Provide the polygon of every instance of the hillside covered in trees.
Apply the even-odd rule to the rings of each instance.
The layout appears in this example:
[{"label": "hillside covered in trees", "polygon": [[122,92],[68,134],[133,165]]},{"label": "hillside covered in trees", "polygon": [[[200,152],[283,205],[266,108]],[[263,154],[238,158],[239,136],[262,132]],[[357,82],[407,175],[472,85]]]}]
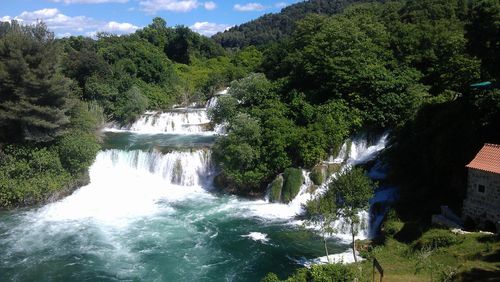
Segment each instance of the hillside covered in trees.
[{"label": "hillside covered in trees", "polygon": [[309,14],[313,14],[332,15],[340,12],[346,7],[354,3],[360,3],[373,1],[375,0],[311,0],[301,2],[284,8],[280,13],[274,14],[267,14],[255,20],[233,27],[228,30],[212,36],[214,40],[226,48],[243,48],[249,46],[254,46],[258,47],[276,42],[292,34],[295,29],[297,21],[304,18]]},{"label": "hillside covered in trees", "polygon": [[[441,204],[447,204],[459,208],[465,191],[465,165],[484,142],[499,142],[499,117],[498,90],[473,90],[470,86],[473,82],[498,79],[499,41],[498,26],[499,8],[498,1],[455,1],[424,0],[420,1],[394,1],[386,3],[369,3],[349,6],[342,14],[331,16],[313,14],[297,22],[295,30],[288,39],[265,49],[260,69],[266,75],[253,75],[231,84],[232,97],[224,98],[214,112],[214,120],[228,122],[230,126],[229,135],[216,142],[215,151],[228,182],[244,189],[263,191],[276,174],[288,167],[300,167],[311,168],[330,155],[335,155],[344,139],[357,132],[392,132],[392,148],[385,158],[392,169],[394,184],[401,186],[403,198],[412,201],[412,215],[425,218]],[[425,202],[425,208],[416,209]],[[452,190],[455,196],[448,197]]]}]

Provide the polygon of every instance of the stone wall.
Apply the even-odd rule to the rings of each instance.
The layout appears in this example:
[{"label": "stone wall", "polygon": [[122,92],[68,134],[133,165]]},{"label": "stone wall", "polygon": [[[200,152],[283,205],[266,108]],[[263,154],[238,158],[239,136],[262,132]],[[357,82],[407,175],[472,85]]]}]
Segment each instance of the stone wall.
[{"label": "stone wall", "polygon": [[[463,212],[463,219],[471,218],[477,224],[481,227],[484,227],[486,222],[490,222],[496,224],[500,219],[500,174],[493,173],[470,168],[468,170],[468,177],[467,196],[464,201]],[[479,192],[479,185],[484,185],[484,192]]]}]

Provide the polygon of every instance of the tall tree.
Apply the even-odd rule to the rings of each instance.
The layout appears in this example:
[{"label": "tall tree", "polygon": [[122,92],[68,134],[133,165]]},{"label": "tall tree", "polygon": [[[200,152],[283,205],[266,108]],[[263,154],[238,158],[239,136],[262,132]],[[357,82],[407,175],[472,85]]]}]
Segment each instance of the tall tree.
[{"label": "tall tree", "polygon": [[31,26],[23,26],[14,21],[10,23],[1,23],[0,48],[0,137],[6,141],[34,140],[38,142],[49,141],[63,133],[64,126],[69,122],[68,111],[70,107],[69,99],[70,95],[70,80],[61,75],[58,71],[58,46],[54,38],[54,34],[47,29],[46,25],[40,22]]}]

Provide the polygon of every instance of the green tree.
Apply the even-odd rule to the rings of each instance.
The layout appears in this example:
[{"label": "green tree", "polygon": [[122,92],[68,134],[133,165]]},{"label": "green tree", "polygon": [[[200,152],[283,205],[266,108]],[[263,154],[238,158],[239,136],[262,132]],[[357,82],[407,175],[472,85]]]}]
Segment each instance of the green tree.
[{"label": "green tree", "polygon": [[355,246],[355,237],[359,231],[358,226],[360,220],[359,213],[367,209],[369,205],[369,201],[373,196],[373,191],[374,183],[366,175],[363,169],[358,168],[345,171],[339,174],[337,178],[330,183],[328,191],[323,195],[308,202],[306,207],[312,222],[320,224],[325,245],[325,249],[327,252],[325,236],[335,231],[332,228],[332,222],[338,219],[343,219],[350,227],[350,231],[352,238],[352,248],[354,260],[357,261]]},{"label": "green tree", "polygon": [[370,178],[366,175],[364,170],[359,168],[354,168],[340,174],[338,177],[331,182],[328,193],[335,195],[337,211],[339,217],[345,220],[350,226],[350,230],[352,237],[352,247],[354,259],[356,262],[357,260],[355,249],[355,237],[359,231],[358,228],[358,223],[360,223],[359,212],[366,210],[369,206],[369,201],[373,196],[373,189],[375,185]]},{"label": "green tree", "polygon": [[327,241],[327,236],[329,236],[335,232],[334,228],[332,226],[334,222],[338,219],[337,207],[335,199],[330,198],[331,194],[327,193],[325,196],[319,197],[315,199],[309,200],[306,204],[306,209],[308,217],[309,217],[308,222],[320,227],[321,236],[323,240],[325,252],[328,262],[331,263],[328,250]]},{"label": "green tree", "polygon": [[468,48],[471,53],[479,57],[483,63],[483,78],[488,79],[494,78],[498,80],[500,77],[499,63],[500,65],[500,2],[497,0],[474,0],[472,5],[471,20],[466,27],[468,43]]},{"label": "green tree", "polygon": [[238,108],[238,101],[234,97],[230,96],[223,96],[218,98],[217,103],[215,107],[208,110],[208,115],[212,123],[216,124],[220,124],[232,121],[238,113],[237,106]]},{"label": "green tree", "polygon": [[132,86],[129,90],[122,95],[118,97],[115,112],[115,118],[123,122],[130,122],[134,120],[141,114],[145,111],[148,105],[148,101],[146,97],[141,93],[140,89],[136,86]]},{"label": "green tree", "polygon": [[30,26],[23,26],[14,21],[10,23],[1,23],[3,32],[0,37],[0,133],[1,139],[8,140],[31,140],[39,142],[50,141],[63,133],[64,127],[69,121],[68,111],[71,105],[69,101],[70,93],[70,81],[57,71],[59,58],[59,49],[53,33],[48,30],[44,23],[40,23]]},{"label": "green tree", "polygon": [[254,73],[240,80],[232,82],[230,87],[229,93],[237,99],[242,105],[247,106],[253,106],[261,104],[267,99],[273,98],[272,83],[266,78],[264,74]]}]

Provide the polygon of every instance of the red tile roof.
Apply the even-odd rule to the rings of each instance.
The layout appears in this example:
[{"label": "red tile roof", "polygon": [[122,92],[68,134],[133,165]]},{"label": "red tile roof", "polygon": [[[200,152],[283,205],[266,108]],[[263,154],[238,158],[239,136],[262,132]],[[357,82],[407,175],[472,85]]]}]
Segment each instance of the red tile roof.
[{"label": "red tile roof", "polygon": [[481,150],[480,150],[476,156],[466,167],[495,173],[500,174],[500,145],[494,144],[485,144]]}]

